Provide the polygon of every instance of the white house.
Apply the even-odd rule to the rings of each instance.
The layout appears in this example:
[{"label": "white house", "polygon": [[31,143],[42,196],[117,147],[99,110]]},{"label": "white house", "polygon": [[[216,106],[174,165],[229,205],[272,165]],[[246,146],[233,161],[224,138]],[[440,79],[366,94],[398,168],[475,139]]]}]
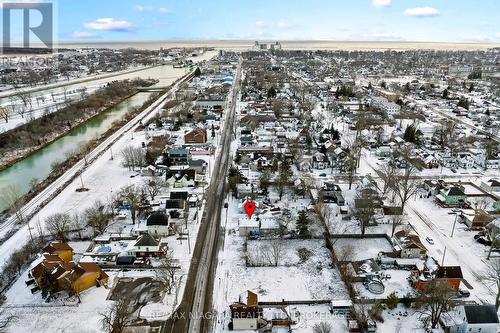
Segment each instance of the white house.
[{"label": "white house", "polygon": [[450,333],[497,333],[499,328],[499,321],[496,309],[494,305],[467,305],[459,307],[457,312],[453,315],[451,320],[449,323],[450,329]]}]

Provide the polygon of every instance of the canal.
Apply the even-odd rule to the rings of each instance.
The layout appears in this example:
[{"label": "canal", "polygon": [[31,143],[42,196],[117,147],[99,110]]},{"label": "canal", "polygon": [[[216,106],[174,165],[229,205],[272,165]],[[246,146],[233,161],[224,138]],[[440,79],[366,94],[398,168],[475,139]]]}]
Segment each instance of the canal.
[{"label": "canal", "polygon": [[[140,107],[149,97],[152,94],[148,92],[142,92],[136,94],[124,101],[75,128],[70,131],[65,135],[43,148],[24,159],[19,161],[10,167],[0,172],[0,194],[8,187],[14,186],[24,194],[28,193],[32,189],[33,180],[41,181],[48,177],[54,163],[65,161],[69,154],[79,150],[85,144],[106,132],[111,127],[114,122],[122,119],[129,110],[135,107]],[[169,65],[165,65],[115,77],[111,80],[119,80],[128,79],[139,77],[144,79],[151,78],[159,80],[157,86],[165,86],[170,84],[184,75],[188,70],[184,68],[174,68]],[[98,82],[88,82],[67,86],[66,89],[76,89],[86,84],[93,85]],[[49,94],[52,92],[58,92],[62,88],[56,88],[37,93],[44,94]],[[0,200],[0,211],[5,210],[5,203]],[[101,85],[101,80],[98,80]]]}]

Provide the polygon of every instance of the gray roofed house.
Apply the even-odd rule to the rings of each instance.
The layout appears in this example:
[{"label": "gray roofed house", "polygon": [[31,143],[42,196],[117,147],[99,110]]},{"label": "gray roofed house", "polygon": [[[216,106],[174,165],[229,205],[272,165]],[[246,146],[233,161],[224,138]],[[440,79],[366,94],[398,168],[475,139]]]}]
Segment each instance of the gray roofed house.
[{"label": "gray roofed house", "polygon": [[490,304],[484,305],[466,305],[458,307],[458,310],[453,313],[450,319],[446,319],[446,324],[449,328],[449,333],[466,333],[470,332],[475,333],[497,333],[499,328],[499,320],[495,306]]}]

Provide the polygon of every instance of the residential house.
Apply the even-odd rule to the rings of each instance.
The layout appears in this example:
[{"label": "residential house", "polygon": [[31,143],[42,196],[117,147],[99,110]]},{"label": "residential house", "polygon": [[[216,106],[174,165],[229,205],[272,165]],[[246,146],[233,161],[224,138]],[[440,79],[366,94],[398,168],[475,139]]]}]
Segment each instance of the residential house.
[{"label": "residential house", "polygon": [[441,189],[438,195],[436,195],[436,199],[439,204],[446,206],[463,206],[466,202],[467,197],[462,186],[454,185],[444,189]]},{"label": "residential house", "polygon": [[327,156],[324,154],[318,152],[314,154],[312,158],[312,167],[315,169],[322,170],[326,169],[330,166],[330,162]]},{"label": "residential house", "polygon": [[207,130],[204,128],[196,128],[185,134],[184,139],[186,144],[202,144],[207,142]]},{"label": "residential house", "polygon": [[461,222],[468,226],[471,230],[480,230],[495,219],[492,216],[482,209],[476,209],[469,211],[462,211],[460,218]]},{"label": "residential house", "polygon": [[406,230],[402,230],[395,233],[393,239],[395,251],[400,253],[400,258],[420,258],[425,256],[427,251],[425,247],[420,240],[419,236],[405,231]]},{"label": "residential house", "polygon": [[[449,328],[449,333],[497,333],[499,330],[499,320],[495,306],[490,304],[483,305],[461,305],[452,317],[453,322],[449,325],[445,325]],[[446,321],[450,323],[450,320]]]},{"label": "residential house", "polygon": [[62,261],[68,262],[72,261],[73,257],[73,250],[67,243],[59,242],[52,242],[42,250],[46,254],[58,256]]},{"label": "residential house", "polygon": [[229,326],[229,330],[256,330],[263,326],[265,323],[262,318],[263,314],[263,310],[258,304],[258,295],[249,290],[246,292],[240,295],[238,301],[230,305],[231,319]]},{"label": "residential house", "polygon": [[496,179],[491,179],[487,181],[481,183],[481,188],[488,192],[500,192],[500,180]]},{"label": "residential house", "polygon": [[170,235],[176,231],[170,226],[168,216],[162,212],[154,212],[147,218],[146,223],[148,233],[153,235],[157,237],[166,236]]},{"label": "residential house", "polygon": [[86,290],[94,286],[101,286],[106,284],[108,280],[108,276],[96,263],[86,263],[82,262],[77,264],[72,261],[64,261],[57,255],[45,255],[43,260],[30,271],[30,275],[38,288],[43,289],[47,282],[46,279],[50,277],[56,281],[59,290],[70,290],[77,295]]},{"label": "residential house", "polygon": [[446,280],[451,287],[455,290],[458,291],[460,287],[461,282],[463,278],[463,275],[460,266],[440,266],[435,274],[435,279],[439,279]]},{"label": "residential house", "polygon": [[127,256],[132,256],[145,258],[150,257],[162,257],[165,253],[165,249],[160,243],[157,239],[155,239],[151,234],[147,233],[138,237],[136,241],[131,242],[125,251]]},{"label": "residential house", "polygon": [[198,174],[205,174],[206,168],[207,163],[204,160],[198,159],[194,160],[189,160],[188,164],[189,168],[189,169],[194,170]]},{"label": "residential house", "polygon": [[176,164],[186,164],[189,162],[190,158],[190,151],[184,148],[172,148],[168,150],[168,156],[171,161]]},{"label": "residential house", "polygon": [[195,178],[196,174],[195,170],[186,169],[184,170],[171,170],[167,171],[166,176],[166,183],[169,188],[180,188],[195,187]]},{"label": "residential house", "polygon": [[325,182],[322,187],[320,194],[325,202],[332,202],[337,203],[337,205],[341,206],[345,205],[345,201],[342,192],[341,188],[336,184],[329,182]]}]

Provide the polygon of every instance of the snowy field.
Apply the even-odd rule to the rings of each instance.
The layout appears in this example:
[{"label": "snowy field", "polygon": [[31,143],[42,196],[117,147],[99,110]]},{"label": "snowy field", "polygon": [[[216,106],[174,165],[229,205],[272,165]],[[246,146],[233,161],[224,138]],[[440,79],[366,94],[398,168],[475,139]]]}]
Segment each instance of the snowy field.
[{"label": "snowy field", "polygon": [[[276,267],[246,267],[244,246],[245,238],[238,235],[237,230],[237,219],[221,219],[222,227],[225,234],[224,245],[219,254],[219,261],[215,279],[214,302],[217,317],[215,332],[225,331],[229,322],[229,305],[238,300],[238,296],[247,290],[257,293],[260,301],[303,300],[312,300],[347,299],[347,292],[337,270],[331,266],[331,260],[329,252],[324,246],[324,240],[284,240],[283,265]],[[266,242],[274,242],[267,240],[256,240],[247,242],[247,254],[251,256],[257,253],[257,248]],[[238,201],[229,197],[229,216],[239,216]],[[312,254],[306,261],[301,263],[297,251],[300,247],[308,249]],[[311,326],[302,322],[304,330],[296,332],[310,332]]]},{"label": "snowy field", "polygon": [[379,238],[364,238],[360,239],[354,238],[344,238],[332,239],[333,244],[336,252],[341,252],[347,250],[351,252],[347,255],[349,261],[359,261],[369,259],[376,258],[379,252],[391,252],[392,250],[391,245],[386,238],[381,237]]}]

